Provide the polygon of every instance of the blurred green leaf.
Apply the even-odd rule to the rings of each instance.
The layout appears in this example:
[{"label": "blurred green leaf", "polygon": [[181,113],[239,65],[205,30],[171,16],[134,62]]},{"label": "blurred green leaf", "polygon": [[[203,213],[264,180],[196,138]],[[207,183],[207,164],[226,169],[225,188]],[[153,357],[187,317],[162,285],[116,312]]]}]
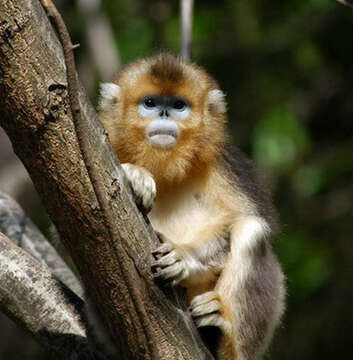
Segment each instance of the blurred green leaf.
[{"label": "blurred green leaf", "polygon": [[142,18],[134,18],[136,19],[131,19],[124,31],[118,34],[117,40],[120,51],[122,58],[123,63],[128,63],[137,59],[138,58],[150,55],[150,49],[152,48],[153,40],[153,36],[151,27],[149,25],[148,21]]},{"label": "blurred green leaf", "polygon": [[311,235],[305,230],[298,230],[290,232],[287,232],[281,235],[276,244],[276,249],[285,265],[285,271],[290,283],[288,284],[291,288],[291,296],[295,299],[302,299],[310,296],[322,286],[329,278],[331,274],[332,265],[328,250],[321,242],[319,238],[312,242]]},{"label": "blurred green leaf", "polygon": [[295,190],[298,194],[305,197],[313,195],[317,193],[321,188],[325,181],[325,174],[324,170],[317,165],[313,164],[314,165],[306,165],[299,168],[294,175],[292,182]]},{"label": "blurred green leaf", "polygon": [[255,128],[254,137],[253,153],[257,162],[264,167],[273,169],[279,171],[285,171],[293,167],[296,161],[309,151],[310,147],[310,140],[308,132],[305,128],[297,119],[294,114],[289,112],[283,106],[278,106],[273,109],[258,122]]},{"label": "blurred green leaf", "polygon": [[238,46],[257,46],[262,39],[262,35],[259,23],[259,20],[255,11],[253,3],[248,1],[233,1],[231,5],[232,7],[232,14],[234,19],[233,23],[235,28],[234,30],[234,34],[236,38]]},{"label": "blurred green leaf", "polygon": [[321,57],[319,51],[313,42],[308,41],[308,39],[306,39],[300,43],[297,48],[294,49],[294,53],[297,63],[299,67],[302,71],[307,71],[309,72],[319,68],[321,64]]}]

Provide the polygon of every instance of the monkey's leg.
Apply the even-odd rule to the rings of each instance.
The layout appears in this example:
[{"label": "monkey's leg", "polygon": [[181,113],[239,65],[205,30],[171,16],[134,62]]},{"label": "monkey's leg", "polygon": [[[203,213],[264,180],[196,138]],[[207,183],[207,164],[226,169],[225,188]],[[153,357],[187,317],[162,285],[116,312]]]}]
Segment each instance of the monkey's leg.
[{"label": "monkey's leg", "polygon": [[231,247],[230,256],[217,283],[217,291],[224,304],[230,311],[231,323],[237,355],[237,360],[253,360],[264,353],[283,311],[284,288],[283,283],[283,276],[279,265],[272,251],[268,240],[269,230],[264,220],[253,216],[249,216],[240,219],[234,224],[231,230]]}]

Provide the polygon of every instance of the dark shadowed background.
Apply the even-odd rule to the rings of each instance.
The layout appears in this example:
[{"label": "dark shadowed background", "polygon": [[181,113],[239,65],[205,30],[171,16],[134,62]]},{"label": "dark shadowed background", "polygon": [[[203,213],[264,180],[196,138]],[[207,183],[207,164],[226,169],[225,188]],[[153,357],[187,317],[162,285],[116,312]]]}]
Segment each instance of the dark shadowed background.
[{"label": "dark shadowed background", "polygon": [[[282,233],[273,243],[283,265],[287,280],[288,294],[286,314],[266,360],[352,359],[353,331],[353,87],[353,11],[330,0],[207,0],[196,0],[194,16],[193,47],[193,60],[207,69],[219,82],[227,97],[229,108],[229,126],[235,143],[254,160],[269,184],[282,223]],[[80,77],[96,105],[99,81],[108,81],[119,67],[137,58],[150,55],[161,48],[179,52],[180,32],[179,1],[125,0],[84,0],[76,1],[56,1],[74,40],[82,45],[76,52]],[[4,134],[0,131],[0,187],[14,196],[43,231],[47,231],[49,222],[22,166],[18,163]],[[0,360],[30,359],[49,359],[49,355],[0,313]]]}]

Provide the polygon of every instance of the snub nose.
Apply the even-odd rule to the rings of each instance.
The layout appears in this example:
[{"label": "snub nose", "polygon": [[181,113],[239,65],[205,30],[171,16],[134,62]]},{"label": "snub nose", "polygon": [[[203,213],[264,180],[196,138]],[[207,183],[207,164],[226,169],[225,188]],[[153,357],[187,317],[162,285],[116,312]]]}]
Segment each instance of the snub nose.
[{"label": "snub nose", "polygon": [[159,115],[161,116],[159,117],[168,117],[169,115],[168,110],[166,109],[162,109]]}]

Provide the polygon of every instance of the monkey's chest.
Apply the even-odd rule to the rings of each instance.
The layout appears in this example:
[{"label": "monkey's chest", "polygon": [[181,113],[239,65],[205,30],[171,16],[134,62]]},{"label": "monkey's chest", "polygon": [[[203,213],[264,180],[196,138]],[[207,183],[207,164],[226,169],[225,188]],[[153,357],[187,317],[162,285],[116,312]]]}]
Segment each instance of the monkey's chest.
[{"label": "monkey's chest", "polygon": [[173,242],[177,244],[183,244],[193,242],[201,232],[206,231],[207,227],[211,225],[217,216],[213,212],[211,209],[198,201],[194,199],[183,199],[160,204],[157,203],[149,215],[149,218],[154,229],[168,238]]}]

